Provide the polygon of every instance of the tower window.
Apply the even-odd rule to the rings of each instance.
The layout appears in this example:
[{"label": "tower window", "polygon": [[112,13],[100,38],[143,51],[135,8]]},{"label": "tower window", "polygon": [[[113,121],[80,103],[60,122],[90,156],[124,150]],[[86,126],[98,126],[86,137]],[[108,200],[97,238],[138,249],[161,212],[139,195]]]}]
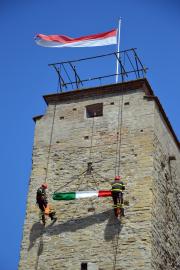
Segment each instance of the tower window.
[{"label": "tower window", "polygon": [[88,267],[87,262],[83,262],[82,264],[81,262],[81,270],[88,270]]},{"label": "tower window", "polygon": [[98,103],[94,104],[86,106],[86,116],[87,118],[96,117],[103,116],[103,103]]}]

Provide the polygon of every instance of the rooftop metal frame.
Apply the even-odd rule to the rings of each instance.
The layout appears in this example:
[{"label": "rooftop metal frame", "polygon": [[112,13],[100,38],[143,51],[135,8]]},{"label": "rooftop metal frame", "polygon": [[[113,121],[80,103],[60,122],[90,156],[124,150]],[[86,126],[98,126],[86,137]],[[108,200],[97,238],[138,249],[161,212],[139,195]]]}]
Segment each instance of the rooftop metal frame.
[{"label": "rooftop metal frame", "polygon": [[[142,63],[138,55],[137,56],[136,48],[132,48],[127,50],[100,55],[74,60],[65,61],[61,62],[53,63],[49,64],[50,67],[54,68],[58,77],[58,87],[57,92],[61,92],[71,90],[75,88],[76,89],[86,88],[87,86],[86,84],[92,81],[99,81],[99,83],[102,87],[104,80],[108,78],[111,80],[113,79],[118,75],[121,83],[129,80],[136,79],[145,78],[146,73],[147,69]],[[101,75],[96,77],[82,78],[79,71],[79,67],[82,61],[98,60],[106,57],[114,57],[119,63],[119,67],[120,72],[118,74],[114,73]],[[98,86],[98,83],[95,85]]]}]

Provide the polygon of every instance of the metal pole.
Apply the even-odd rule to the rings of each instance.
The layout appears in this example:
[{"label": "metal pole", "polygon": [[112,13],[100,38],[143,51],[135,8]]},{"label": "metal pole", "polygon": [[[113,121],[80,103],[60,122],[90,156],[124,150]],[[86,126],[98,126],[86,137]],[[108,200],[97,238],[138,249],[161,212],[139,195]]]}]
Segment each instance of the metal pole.
[{"label": "metal pole", "polygon": [[119,68],[119,61],[118,60],[120,56],[120,52],[119,54],[120,50],[120,35],[121,23],[122,19],[120,17],[119,21],[118,30],[118,38],[117,51],[118,53],[117,54],[116,69],[116,84],[118,82],[118,78]]}]

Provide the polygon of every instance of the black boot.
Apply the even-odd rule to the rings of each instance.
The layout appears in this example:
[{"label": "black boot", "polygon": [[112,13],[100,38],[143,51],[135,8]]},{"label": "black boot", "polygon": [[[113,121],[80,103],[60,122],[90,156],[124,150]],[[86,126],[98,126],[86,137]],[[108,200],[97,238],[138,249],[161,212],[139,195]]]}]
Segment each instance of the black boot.
[{"label": "black boot", "polygon": [[57,214],[55,212],[51,212],[49,215],[49,216],[51,219],[52,220],[57,220],[57,218],[55,218],[55,214]]},{"label": "black boot", "polygon": [[44,213],[42,216],[42,222],[45,227],[46,222]]}]

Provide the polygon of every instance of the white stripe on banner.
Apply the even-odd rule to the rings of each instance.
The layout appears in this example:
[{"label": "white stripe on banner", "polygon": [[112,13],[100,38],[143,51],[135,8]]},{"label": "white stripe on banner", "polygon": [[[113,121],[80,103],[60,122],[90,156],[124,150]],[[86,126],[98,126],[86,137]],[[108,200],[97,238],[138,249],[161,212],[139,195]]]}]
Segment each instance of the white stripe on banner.
[{"label": "white stripe on banner", "polygon": [[51,41],[41,40],[43,39],[37,39],[35,40],[38,45],[45,47],[79,47],[85,47],[102,46],[116,44],[117,44],[117,37],[115,36],[111,37],[109,37],[101,39],[91,40],[84,40],[76,42],[67,43],[63,43]]},{"label": "white stripe on banner", "polygon": [[75,197],[76,195],[76,199],[84,198],[93,197],[95,196],[98,197],[98,191],[77,191]]}]

